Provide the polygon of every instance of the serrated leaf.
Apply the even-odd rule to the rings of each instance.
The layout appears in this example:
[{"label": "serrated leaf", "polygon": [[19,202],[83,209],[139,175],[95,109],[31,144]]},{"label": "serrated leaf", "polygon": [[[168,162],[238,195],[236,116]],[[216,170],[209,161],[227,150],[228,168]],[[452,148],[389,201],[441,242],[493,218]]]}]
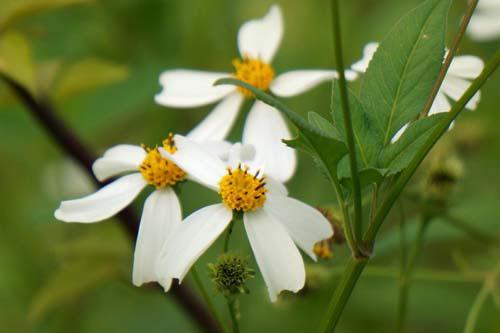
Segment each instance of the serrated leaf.
[{"label": "serrated leaf", "polygon": [[405,124],[415,119],[422,110],[437,76],[443,60],[445,31],[447,19],[447,14],[450,4],[450,0],[427,0],[402,18],[380,44],[363,79],[360,99],[362,103],[369,111],[370,120],[374,125],[376,135],[374,137],[378,145],[386,146],[397,131]]},{"label": "serrated leaf", "polygon": [[117,64],[101,59],[93,58],[89,58],[69,66],[61,75],[55,85],[53,94],[53,98],[58,101],[72,96],[77,94],[96,89],[102,86],[108,85],[126,78],[129,72],[127,67],[122,65]]},{"label": "serrated leaf", "polygon": [[347,149],[344,143],[340,141],[316,126],[306,121],[300,116],[291,110],[278,100],[266,93],[245,82],[236,79],[228,78],[217,80],[215,85],[226,84],[230,84],[240,86],[249,90],[256,96],[256,98],[282,112],[297,128],[299,132],[299,136],[292,141],[288,140],[287,144],[296,145],[315,155],[322,162],[323,170],[328,176],[330,180],[338,182],[337,175],[337,165],[340,159],[347,153]]},{"label": "serrated leaf", "polygon": [[30,46],[25,38],[22,34],[15,32],[8,32],[0,36],[0,73],[9,77],[29,90],[30,92],[35,93],[35,88],[36,84],[35,77],[35,69],[32,58],[32,54]]},{"label": "serrated leaf", "polygon": [[315,112],[309,112],[308,115],[308,119],[309,123],[323,131],[340,140],[341,140],[341,137],[336,127],[330,122]]},{"label": "serrated leaf", "polygon": [[437,114],[416,121],[409,126],[398,140],[385,148],[380,155],[380,163],[378,164],[384,165],[393,172],[398,172],[406,168],[416,152],[417,152],[426,141],[435,125],[439,123],[446,115],[444,114]]},{"label": "serrated leaf", "polygon": [[104,263],[96,263],[92,261],[84,260],[78,261],[69,261],[62,265],[46,282],[34,296],[28,314],[28,318],[32,321],[36,321],[44,317],[44,315],[55,307],[69,304],[76,301],[80,298],[87,292],[98,286],[102,283],[122,274],[122,268],[112,261]]},{"label": "serrated leaf", "polygon": [[54,9],[66,6],[90,3],[94,2],[96,0],[25,0],[21,1],[17,0],[3,0],[2,3],[0,15],[0,34],[20,19],[34,15],[47,10]]}]

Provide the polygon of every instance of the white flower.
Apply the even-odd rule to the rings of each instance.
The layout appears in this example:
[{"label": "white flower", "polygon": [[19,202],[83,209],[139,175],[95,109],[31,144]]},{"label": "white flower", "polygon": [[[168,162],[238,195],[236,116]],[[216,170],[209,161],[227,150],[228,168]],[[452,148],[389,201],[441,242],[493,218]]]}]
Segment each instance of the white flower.
[{"label": "white flower", "polygon": [[[308,90],[323,82],[337,77],[338,73],[333,70],[295,70],[274,77],[275,72],[271,66],[271,62],[280,44],[283,33],[283,22],[280,8],[274,5],[264,17],[246,22],[241,27],[238,33],[238,46],[241,59],[237,58],[233,62],[235,73],[197,71],[184,69],[170,70],[163,72],[160,77],[160,83],[164,88],[155,98],[156,102],[164,106],[184,108],[189,107],[196,107],[220,101],[208,117],[194,129],[195,134],[205,135],[209,131],[214,139],[222,140],[227,136],[238,115],[240,107],[245,97],[252,98],[253,96],[248,90],[231,86],[212,86],[216,80],[226,77],[235,77],[264,90],[268,90],[277,95],[283,97],[295,96]],[[277,154],[286,159],[287,170],[279,174],[279,181],[285,182],[293,175],[296,165],[295,151],[282,143],[281,139],[290,137],[289,131],[284,120],[278,111],[267,107],[267,115],[262,115],[263,103],[256,101],[250,111],[245,124],[245,129],[253,134],[248,138],[248,142],[256,146],[258,155],[262,145],[273,145]],[[347,79],[356,79],[357,73],[347,70],[346,75]]]},{"label": "white flower", "polygon": [[[451,106],[449,99],[456,101],[462,96],[471,84],[470,80],[474,79],[482,72],[484,65],[483,61],[478,57],[470,55],[464,55],[460,56],[455,56],[452,61],[432,106],[429,111],[429,115],[451,111]],[[352,68],[360,73],[364,73],[368,68],[369,64],[375,53],[378,47],[378,43],[371,42],[365,46],[362,59],[353,65]],[[467,109],[474,110],[476,109],[480,99],[480,91],[478,91],[465,106]],[[391,140],[393,142],[397,141],[406,129],[408,124],[405,124],[393,137]]]},{"label": "white flower", "polygon": [[468,35],[473,39],[479,41],[485,41],[494,40],[500,37],[500,0],[480,0],[477,6],[476,10],[469,23],[467,30]]},{"label": "white flower", "polygon": [[[55,212],[55,218],[65,222],[93,223],[107,219],[118,213],[132,202],[147,185],[151,185],[156,188],[145,201],[139,228],[134,255],[133,280],[134,285],[138,286],[148,282],[158,281],[167,291],[170,287],[171,279],[157,276],[155,267],[159,252],[181,222],[182,218],[180,203],[172,187],[186,177],[186,173],[174,163],[161,155],[157,148],[151,149],[145,149],[139,146],[124,144],[109,148],[101,158],[97,159],[93,165],[93,172],[100,182],[119,175],[119,178],[90,195],[76,200],[63,201]],[[203,147],[221,155],[227,147],[225,143],[215,144],[209,141]],[[170,151],[176,151],[173,135],[169,135],[163,144],[164,148]]]},{"label": "white flower", "polygon": [[[176,135],[175,140],[178,150],[173,154],[164,153],[185,170],[199,183],[219,193],[222,203],[205,207],[188,216],[177,230],[175,237],[163,249],[158,268],[158,275],[182,280],[196,260],[204,253],[233,220],[233,212],[242,213],[244,226],[256,260],[268,289],[271,300],[275,301],[282,290],[298,291],[303,287],[305,280],[304,264],[297,246],[315,260],[313,248],[318,241],[331,237],[333,232],[329,223],[318,210],[299,201],[288,197],[286,187],[276,180],[279,176],[279,170],[286,170],[286,167],[275,166],[289,161],[279,158],[256,162],[252,157],[260,154],[247,146],[236,144],[229,157],[227,164],[209,153],[196,143],[184,137]],[[266,156],[272,157],[267,151]]]}]

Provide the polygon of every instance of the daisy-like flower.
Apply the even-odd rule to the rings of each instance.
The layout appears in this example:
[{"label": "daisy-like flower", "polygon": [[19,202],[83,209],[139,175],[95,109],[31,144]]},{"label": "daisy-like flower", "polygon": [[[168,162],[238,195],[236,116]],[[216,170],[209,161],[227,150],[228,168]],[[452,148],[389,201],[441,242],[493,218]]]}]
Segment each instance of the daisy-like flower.
[{"label": "daisy-like flower", "polygon": [[[100,182],[116,176],[120,177],[91,195],[75,200],[63,201],[55,212],[55,217],[60,220],[66,222],[92,223],[101,221],[112,217],[131,203],[148,184],[156,189],[145,200],[135,247],[133,271],[133,284],[139,286],[144,283],[157,281],[168,291],[172,279],[157,277],[155,267],[159,252],[182,221],[181,208],[178,198],[172,187],[187,177],[186,172],[169,159],[161,155],[158,148],[144,148],[140,146],[121,144],[107,150],[102,157],[96,160],[93,165],[93,172]],[[163,143],[163,149],[172,153],[177,149],[171,133]],[[225,143],[219,143],[219,149],[224,149]],[[208,144],[204,143],[205,148],[213,146],[208,140]]]},{"label": "daisy-like flower", "polygon": [[479,41],[487,41],[494,40],[500,37],[500,0],[481,0],[478,4],[476,10],[469,23],[467,30],[468,35],[473,39]]},{"label": "daisy-like flower", "polygon": [[221,203],[205,207],[188,216],[181,224],[171,242],[167,242],[159,262],[157,275],[182,280],[196,260],[203,254],[232,221],[234,214],[242,214],[245,229],[256,260],[268,289],[271,300],[275,301],[282,290],[298,291],[303,287],[305,280],[304,263],[297,246],[315,260],[314,245],[319,241],[331,237],[333,233],[330,223],[318,210],[299,201],[288,197],[286,188],[278,180],[274,165],[284,163],[288,160],[271,159],[264,163],[257,162],[253,158],[253,150],[245,149],[253,146],[235,144],[227,163],[209,153],[196,143],[187,138],[176,135],[175,140],[178,150],[173,154],[162,151],[166,156],[184,169],[199,183],[215,191],[220,195]]},{"label": "daisy-like flower", "polygon": [[[182,108],[198,107],[221,101],[199,126],[194,129],[195,134],[199,131],[203,133],[210,131],[220,139],[224,139],[228,134],[236,119],[241,105],[245,98],[253,98],[253,94],[244,88],[229,86],[212,86],[216,80],[226,77],[235,77],[256,87],[263,90],[269,90],[278,96],[285,97],[298,95],[312,88],[321,83],[337,77],[338,73],[333,70],[296,70],[275,76],[275,72],[271,64],[273,58],[279,47],[283,33],[283,21],[280,8],[274,4],[264,17],[246,22],[241,27],[238,33],[238,47],[241,58],[233,59],[234,73],[196,71],[185,69],[169,70],[162,73],[160,77],[160,83],[164,89],[155,98],[156,102],[164,106]],[[267,156],[261,156],[259,151],[262,145],[271,145],[275,147],[274,153],[279,155],[280,160],[286,160],[287,172],[282,171],[278,176],[277,180],[285,182],[293,175],[296,163],[295,151],[282,143],[281,139],[290,137],[289,131],[284,120],[279,112],[272,108],[266,108],[262,102],[256,101],[250,111],[245,124],[246,133],[251,133],[248,139],[255,139],[248,142],[255,146],[257,150],[256,160],[265,160]],[[347,70],[346,75],[347,79],[352,80],[358,76],[354,71]]]},{"label": "daisy-like flower", "polygon": [[[450,100],[457,101],[465,92],[470,87],[471,81],[477,77],[482,71],[484,67],[483,61],[478,57],[471,55],[463,55],[459,56],[455,56],[452,61],[432,106],[429,112],[429,115],[451,111]],[[363,58],[351,67],[360,73],[364,73],[368,68],[370,62],[378,47],[378,43],[367,43],[364,49]],[[465,106],[468,110],[475,110],[480,100],[480,91],[478,91]],[[408,124],[406,124],[393,136],[392,141],[397,141],[407,128]]]}]

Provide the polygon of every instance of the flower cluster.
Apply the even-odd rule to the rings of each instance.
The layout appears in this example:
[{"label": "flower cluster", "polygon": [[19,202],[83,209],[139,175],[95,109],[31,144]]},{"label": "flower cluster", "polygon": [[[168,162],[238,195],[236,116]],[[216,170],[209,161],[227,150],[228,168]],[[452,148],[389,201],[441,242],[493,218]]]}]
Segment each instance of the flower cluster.
[{"label": "flower cluster", "polygon": [[[157,281],[168,291],[173,279],[182,280],[196,261],[232,223],[239,223],[235,216],[240,216],[255,258],[268,289],[272,302],[282,290],[299,291],[305,284],[305,267],[299,248],[315,261],[317,256],[326,257],[332,254],[321,250],[320,245],[333,236],[334,231],[328,219],[317,209],[290,197],[284,184],[294,175],[297,162],[296,152],[281,141],[291,137],[287,124],[278,110],[255,99],[253,93],[246,89],[232,86],[213,86],[219,78],[234,77],[262,90],[267,90],[280,97],[288,97],[300,94],[322,83],[337,78],[338,72],[329,69],[295,70],[280,74],[272,66],[272,61],[279,47],[284,31],[282,14],[279,6],[273,6],[264,17],[244,23],[238,33],[239,57],[233,60],[234,73],[200,71],[187,69],[167,70],[160,75],[161,92],[155,96],[155,101],[162,106],[181,108],[197,107],[218,102],[213,111],[186,135],[170,134],[160,146],[148,148],[131,145],[118,145],[106,151],[93,165],[94,174],[101,182],[117,176],[118,178],[89,196],[75,200],[63,201],[55,213],[57,219],[67,222],[91,223],[108,219],[126,207],[149,185],[153,190],[144,203],[134,256],[133,283],[138,286],[144,283]],[[447,98],[458,99],[468,86],[468,80],[478,75],[482,68],[482,62],[473,56],[456,57],[431,113],[447,111],[451,108]],[[253,274],[241,258],[225,256],[211,268],[217,287],[231,293],[244,291],[244,281]],[[220,202],[201,208],[183,219],[180,202],[176,194],[177,184],[186,181],[194,181],[218,193]],[[245,121],[241,142],[232,144],[225,140],[233,126],[245,98],[254,101]],[[354,80],[366,70],[377,45],[371,42],[365,49],[364,58],[345,71],[347,80]],[[473,110],[478,100],[478,96],[467,105]]]}]

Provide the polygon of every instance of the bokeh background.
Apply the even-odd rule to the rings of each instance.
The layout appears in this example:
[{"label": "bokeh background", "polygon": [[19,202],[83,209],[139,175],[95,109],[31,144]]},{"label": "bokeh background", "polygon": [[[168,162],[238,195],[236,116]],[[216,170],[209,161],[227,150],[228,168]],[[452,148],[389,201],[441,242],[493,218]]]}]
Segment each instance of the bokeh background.
[{"label": "bokeh background", "polygon": [[[28,14],[9,21],[9,29],[1,31],[0,52],[13,52],[21,67],[37,77],[34,87],[52,99],[58,114],[94,150],[101,154],[107,147],[120,143],[156,145],[171,131],[185,133],[207,114],[211,107],[188,110],[175,110],[154,105],[153,96],[159,91],[158,76],[162,70],[179,67],[231,71],[231,60],[237,56],[236,32],[245,20],[262,16],[274,2],[281,4],[285,19],[284,40],[274,62],[276,72],[297,68],[330,68],[334,65],[328,1],[156,0],[95,0],[78,5]],[[94,186],[78,166],[62,153],[46,133],[0,82],[0,332],[80,333],[194,332],[198,329],[170,296],[131,284],[131,244],[116,219],[90,225],[66,224],[54,220],[53,213],[60,201],[90,193]],[[470,309],[484,281],[476,272],[493,272],[500,264],[500,253],[495,245],[477,241],[443,221],[437,220],[430,225],[424,250],[411,291],[408,332],[461,332]],[[482,101],[476,113],[466,112],[447,136],[448,145],[464,163],[465,173],[450,199],[451,213],[490,235],[498,235],[500,228],[500,148],[498,100],[500,77],[498,73],[483,90]],[[306,259],[311,274],[307,289],[298,295],[284,293],[278,303],[271,304],[259,273],[249,286],[251,293],[241,297],[242,332],[308,332],[317,328],[348,254],[344,246],[336,246],[333,259],[315,264]],[[395,332],[399,263],[398,214],[393,214],[379,237],[375,256],[356,289],[340,323],[338,332]],[[380,40],[401,15],[418,4],[419,0],[341,0],[346,64],[359,60],[365,42]],[[289,184],[291,194],[313,205],[332,206],[334,202],[328,183],[322,179],[307,156],[300,154],[300,165],[296,176]],[[328,118],[330,85],[326,83],[305,95],[285,101],[303,115],[313,110]],[[181,198],[185,215],[217,199],[216,195],[194,184],[183,185]],[[499,290],[495,297],[489,296],[480,314],[477,332],[500,332]],[[196,265],[224,320],[228,320],[223,298],[216,294],[208,278],[206,264],[214,260],[222,246],[218,241]],[[465,37],[459,53],[476,55],[486,60],[498,46],[498,42],[476,43]],[[5,27],[10,9],[38,1],[0,0],[0,27]],[[407,239],[413,239],[420,207],[408,204],[406,208]],[[237,226],[231,244],[240,253],[251,254],[242,226]],[[450,30],[455,31],[467,2],[456,0],[449,19]],[[237,140],[241,131],[242,118],[230,138]],[[142,207],[144,193],[134,204],[139,211]]]}]

